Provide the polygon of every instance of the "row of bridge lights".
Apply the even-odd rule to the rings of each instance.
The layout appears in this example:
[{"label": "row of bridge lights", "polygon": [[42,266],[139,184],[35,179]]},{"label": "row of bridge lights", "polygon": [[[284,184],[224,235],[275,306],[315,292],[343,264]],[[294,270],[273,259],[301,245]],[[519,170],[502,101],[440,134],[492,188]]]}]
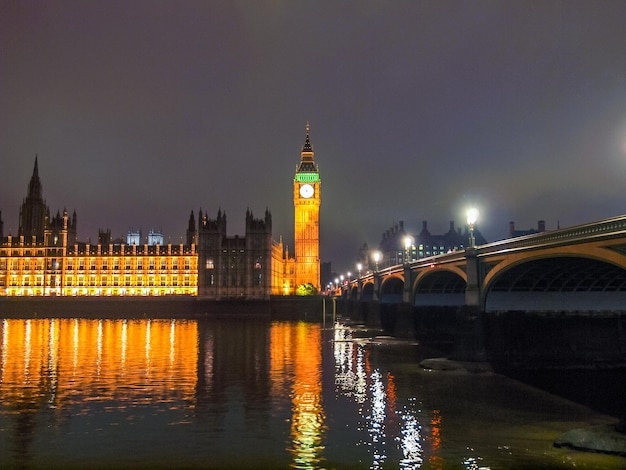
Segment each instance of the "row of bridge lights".
[{"label": "row of bridge lights", "polygon": [[[467,223],[469,227],[469,248],[475,248],[475,238],[474,233],[475,225],[478,219],[479,213],[478,209],[472,207],[466,211]],[[350,283],[352,272],[347,272],[346,276],[342,275],[334,279],[334,286],[333,282],[329,282],[327,286],[328,290],[337,289],[345,283]],[[405,257],[405,261],[409,259],[410,250],[415,240],[408,234],[404,239]],[[382,253],[376,249],[371,255],[375,265],[375,272],[379,272],[379,264],[382,260]],[[356,268],[358,272],[358,279],[361,279],[361,274],[364,266],[360,263],[357,263]]]}]

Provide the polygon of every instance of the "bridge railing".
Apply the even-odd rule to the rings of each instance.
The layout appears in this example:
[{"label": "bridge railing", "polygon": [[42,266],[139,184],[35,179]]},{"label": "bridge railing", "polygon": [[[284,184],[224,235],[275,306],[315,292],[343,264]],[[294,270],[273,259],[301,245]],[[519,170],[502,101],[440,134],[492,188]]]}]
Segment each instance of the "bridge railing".
[{"label": "bridge railing", "polygon": [[[435,255],[425,258],[414,260],[408,263],[411,269],[440,265],[456,262],[465,258],[465,250],[460,250],[443,254]],[[405,264],[396,264],[394,260],[382,260],[378,265],[378,271],[373,270],[362,273],[361,278],[363,280],[372,278],[375,272],[383,276],[403,272]],[[354,284],[359,280],[356,278],[349,283]]]},{"label": "bridge railing", "polygon": [[516,250],[530,247],[552,245],[570,244],[578,242],[582,243],[591,239],[598,238],[611,238],[619,236],[623,236],[626,232],[626,215],[596,222],[560,229],[498,241],[479,246],[477,249],[480,255],[492,254],[496,252]]},{"label": "bridge railing", "polygon": [[[564,244],[583,243],[591,239],[620,237],[626,235],[626,214],[617,217],[561,229],[497,241],[476,247],[477,254],[481,256],[506,251],[511,251],[533,247],[556,246]],[[466,257],[465,249],[411,261],[409,265],[412,269],[458,262]],[[404,269],[404,264],[396,264],[394,258],[380,261],[377,272],[383,276],[400,272]],[[374,272],[369,272],[362,275],[363,279],[371,278]]]}]

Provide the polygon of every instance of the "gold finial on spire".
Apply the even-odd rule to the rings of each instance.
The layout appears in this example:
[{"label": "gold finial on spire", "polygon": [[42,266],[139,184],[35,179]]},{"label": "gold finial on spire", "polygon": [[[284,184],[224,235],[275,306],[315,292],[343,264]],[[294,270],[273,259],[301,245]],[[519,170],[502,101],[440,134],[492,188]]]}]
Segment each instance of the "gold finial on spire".
[{"label": "gold finial on spire", "polygon": [[307,136],[309,135],[310,131],[310,125],[308,120],[307,119],[306,126],[306,132]]}]

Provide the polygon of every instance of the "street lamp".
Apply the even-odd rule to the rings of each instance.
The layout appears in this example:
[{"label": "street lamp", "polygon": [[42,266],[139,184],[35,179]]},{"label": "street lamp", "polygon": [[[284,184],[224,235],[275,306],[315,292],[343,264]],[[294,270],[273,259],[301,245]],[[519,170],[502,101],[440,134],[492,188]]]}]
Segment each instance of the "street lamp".
[{"label": "street lamp", "polygon": [[373,259],[375,263],[375,271],[378,272],[379,268],[379,262],[381,261],[382,257],[382,255],[380,251],[374,251],[372,255]]},{"label": "street lamp", "polygon": [[362,268],[363,267],[361,263],[357,263],[356,267],[358,272],[358,275],[359,279],[361,278],[361,274]]},{"label": "street lamp", "polygon": [[404,243],[405,251],[404,262],[407,263],[410,261],[410,250],[413,244],[413,238],[409,235],[408,235],[404,237]]},{"label": "street lamp", "polygon": [[469,228],[469,244],[470,248],[475,248],[474,226],[478,218],[479,213],[478,209],[474,208],[470,208],[467,212],[467,221]]}]

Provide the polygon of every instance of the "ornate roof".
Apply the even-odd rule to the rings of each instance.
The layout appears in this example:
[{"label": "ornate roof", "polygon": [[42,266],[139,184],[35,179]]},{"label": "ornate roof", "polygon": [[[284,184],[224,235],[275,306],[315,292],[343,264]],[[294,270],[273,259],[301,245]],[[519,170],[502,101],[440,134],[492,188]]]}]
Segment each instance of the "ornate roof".
[{"label": "ornate roof", "polygon": [[310,141],[310,126],[307,120],[306,129],[306,135],[305,142],[302,148],[301,157],[301,161],[296,170],[297,173],[318,173],[318,168],[314,161],[314,153],[313,148]]}]

